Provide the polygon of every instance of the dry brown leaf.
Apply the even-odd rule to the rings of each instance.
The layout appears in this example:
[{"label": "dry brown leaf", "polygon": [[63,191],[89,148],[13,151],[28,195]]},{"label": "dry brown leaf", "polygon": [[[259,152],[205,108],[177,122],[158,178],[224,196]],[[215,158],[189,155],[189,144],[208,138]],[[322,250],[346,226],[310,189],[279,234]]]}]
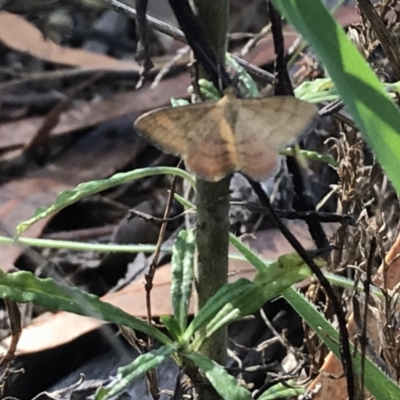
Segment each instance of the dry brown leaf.
[{"label": "dry brown leaf", "polygon": [[[52,135],[60,135],[91,127],[106,121],[126,115],[137,115],[147,110],[168,104],[171,97],[185,97],[187,94],[187,88],[189,84],[189,78],[185,76],[176,76],[161,81],[157,87],[150,91],[147,86],[137,91],[132,91],[116,94],[107,99],[102,100],[86,104],[78,108],[67,110],[60,114],[60,118],[58,123],[52,131]],[[28,118],[15,121],[0,123],[0,148],[4,149],[27,145],[33,138],[42,125],[46,117],[45,116]]]},{"label": "dry brown leaf", "polygon": [[[58,192],[68,188],[59,181],[50,178],[30,179],[26,179],[14,180],[3,185],[0,192],[0,219],[5,227],[10,232],[3,232],[0,229],[0,234],[13,236],[14,232],[13,229],[22,221],[31,217],[38,206],[43,206],[54,200]],[[22,246],[14,245],[8,245],[2,244],[0,247],[2,261],[0,267],[5,272],[10,271],[13,267],[13,262],[23,250]],[[50,218],[46,218],[31,226],[24,234],[29,237],[35,237],[39,236]]]},{"label": "dry brown leaf", "polygon": [[84,68],[93,68],[118,70],[122,69],[139,71],[139,65],[135,62],[122,61],[106,55],[92,53],[79,49],[68,48],[59,46],[51,40],[44,37],[40,30],[20,16],[4,11],[0,11],[0,40],[4,45],[21,52],[27,53],[37,58],[55,63],[60,64]]}]

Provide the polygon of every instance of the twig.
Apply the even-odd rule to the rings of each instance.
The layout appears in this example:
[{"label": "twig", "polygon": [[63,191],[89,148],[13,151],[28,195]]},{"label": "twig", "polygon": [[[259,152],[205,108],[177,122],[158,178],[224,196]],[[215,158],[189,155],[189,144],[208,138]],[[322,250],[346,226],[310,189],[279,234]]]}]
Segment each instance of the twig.
[{"label": "twig", "polygon": [[[138,38],[138,40],[135,58],[142,66],[141,71],[141,77],[145,77],[149,71],[153,68],[153,64],[150,56],[147,26],[146,11],[147,13],[148,0],[136,0],[137,18],[136,30]],[[140,86],[141,79],[140,79],[137,87]]]},{"label": "twig", "polygon": [[[275,209],[276,214],[281,218],[292,220],[297,219],[304,220],[310,217],[316,217],[320,222],[333,223],[340,223],[344,225],[352,225],[352,226],[356,224],[356,218],[350,215],[343,215],[335,213],[328,212],[324,212],[312,210],[304,211],[299,211],[281,210]],[[236,201],[231,201],[230,204],[232,206],[242,206],[259,213],[265,215],[269,215],[269,211],[264,207],[259,206],[254,204]]]},{"label": "twig", "polygon": [[294,93],[291,81],[288,72],[286,65],[285,55],[284,40],[282,28],[282,23],[280,14],[276,10],[270,1],[268,1],[268,7],[274,46],[275,54],[275,79],[274,92],[275,96],[281,96],[283,95],[294,96]]},{"label": "twig", "polygon": [[269,216],[272,222],[282,233],[295,250],[309,267],[315,275],[326,292],[332,302],[334,311],[337,317],[340,337],[339,349],[343,366],[347,381],[347,387],[349,399],[353,400],[355,395],[354,377],[352,359],[350,349],[348,332],[346,326],[346,321],[342,306],[329,282],[321,270],[316,264],[313,259],[300,243],[297,239],[283,223],[276,214],[267,196],[259,183],[249,180],[249,182],[261,202],[270,212]]},{"label": "twig", "polygon": [[[163,222],[160,229],[155,251],[150,265],[148,274],[145,275],[146,306],[147,314],[147,322],[152,325],[151,296],[151,291],[153,286],[153,282],[162,244],[163,243],[167,226],[167,222]],[[146,374],[149,390],[154,399],[158,399],[160,391],[158,387],[155,369],[150,369]],[[171,184],[171,188],[168,197],[163,219],[167,221],[171,209],[174,196],[177,177],[174,176]],[[147,344],[148,348],[151,348],[153,341],[152,337],[148,336]]]},{"label": "twig", "polygon": [[13,371],[11,369],[10,365],[15,356],[16,349],[22,332],[21,321],[21,315],[17,303],[16,303],[6,299],[4,300],[9,319],[11,334],[11,341],[8,349],[5,355],[0,361],[0,367],[5,367],[4,372],[0,386],[0,395],[2,396],[6,390],[7,383],[9,378]]},{"label": "twig", "polygon": [[147,222],[150,222],[165,223],[174,221],[180,218],[189,212],[191,210],[187,210],[173,217],[163,218],[156,217],[147,213],[142,212],[138,210],[132,209],[127,211],[129,214],[127,218],[129,220],[135,218],[133,217],[138,217],[143,219]]}]

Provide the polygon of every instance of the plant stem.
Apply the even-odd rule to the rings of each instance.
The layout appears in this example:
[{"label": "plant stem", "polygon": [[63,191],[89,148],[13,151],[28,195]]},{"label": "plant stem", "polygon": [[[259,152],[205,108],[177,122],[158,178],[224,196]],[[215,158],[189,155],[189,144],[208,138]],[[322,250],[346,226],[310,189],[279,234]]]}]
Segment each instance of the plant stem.
[{"label": "plant stem", "polygon": [[[200,310],[208,300],[212,296],[227,282],[228,260],[229,228],[229,220],[228,216],[229,208],[229,183],[230,179],[227,178],[217,183],[211,183],[199,180],[197,184],[197,196],[196,200],[197,218],[197,234],[196,238],[198,254],[197,265],[195,269],[195,274],[196,311]],[[200,349],[200,353],[210,358],[224,366],[226,364],[227,342],[227,331],[224,329],[214,335],[203,343]]]},{"label": "plant stem", "polygon": [[[230,178],[226,178],[216,183],[211,183],[198,179],[196,183],[197,193],[196,199],[197,219],[197,232],[196,236],[198,256],[197,265],[195,269],[195,293],[197,301],[196,311],[200,310],[211,296],[215,294],[227,281],[228,262],[229,226],[229,188]],[[190,0],[191,6],[198,17],[211,46],[220,60],[224,60],[227,45],[226,41],[227,23],[229,5],[228,0]],[[221,365],[226,366],[227,350],[227,329],[224,328],[205,341],[199,350],[201,354],[210,358]],[[199,385],[196,389],[194,394],[196,399],[207,400],[216,400],[220,398],[210,385]],[[204,77],[204,72],[200,71],[200,76]]]}]

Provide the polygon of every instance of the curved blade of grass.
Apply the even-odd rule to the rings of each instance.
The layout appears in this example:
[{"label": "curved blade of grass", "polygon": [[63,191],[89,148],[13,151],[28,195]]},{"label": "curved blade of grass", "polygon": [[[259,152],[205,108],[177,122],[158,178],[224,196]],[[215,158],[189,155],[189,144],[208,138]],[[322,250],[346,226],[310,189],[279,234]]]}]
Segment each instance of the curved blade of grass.
[{"label": "curved blade of grass", "polygon": [[246,389],[238,384],[237,380],[232,376],[227,373],[225,369],[208,358],[194,352],[186,352],[182,355],[189,359],[202,371],[213,386],[223,399],[228,400],[251,400],[252,398],[251,393]]},{"label": "curved blade of grass", "polygon": [[[121,252],[136,253],[141,252],[148,253],[152,253],[156,250],[156,245],[140,244],[124,245],[113,243],[100,243],[82,242],[62,240],[57,240],[37,238],[33,238],[21,237],[15,240],[8,237],[0,236],[0,244],[16,245],[16,244],[42,248],[65,249],[72,251],[85,251],[108,252]],[[161,251],[171,252],[173,248],[169,245],[161,245]]]},{"label": "curved blade of grass", "polygon": [[106,400],[120,393],[129,387],[134,380],[138,378],[149,370],[158,366],[171,355],[178,350],[179,344],[170,344],[142,355],[136,358],[135,361],[128,365],[118,368],[118,373],[114,380],[107,386],[109,387],[100,388],[96,391],[95,400]]},{"label": "curved blade of grass", "polygon": [[106,179],[95,181],[85,182],[78,185],[73,189],[61,192],[57,197],[55,201],[51,206],[38,208],[34,213],[33,217],[19,224],[16,229],[16,236],[20,236],[24,230],[39,220],[44,218],[82,199],[120,184],[149,176],[163,174],[177,175],[187,180],[194,188],[194,180],[192,176],[182,169],[171,167],[154,167],[150,168],[145,168],[123,173],[116,174]]},{"label": "curved blade of grass", "polygon": [[158,329],[112,305],[102,301],[96,296],[67,285],[56,282],[50,278],[44,279],[38,278],[31,273],[26,271],[14,273],[6,273],[0,270],[0,298],[4,298],[19,303],[31,302],[35,304],[52,310],[72,312],[79,315],[92,317],[120,325],[126,326],[144,333],[158,340],[164,344],[170,344],[172,341]]},{"label": "curved blade of grass", "polygon": [[172,253],[172,258],[171,265],[172,271],[171,294],[172,305],[174,312],[174,317],[180,326],[181,332],[184,332],[187,326],[187,321],[190,298],[192,290],[194,264],[195,242],[195,236],[193,231],[186,231],[182,230],[178,235],[174,242]]},{"label": "curved blade of grass", "polygon": [[309,43],[329,73],[346,107],[364,136],[373,149],[375,155],[399,194],[400,192],[400,175],[398,171],[400,164],[400,114],[398,109],[390,99],[382,84],[365,60],[347,37],[342,28],[338,25],[320,0],[272,0],[273,4],[288,21],[302,34],[304,39]]},{"label": "curved blade of grass", "polygon": [[[332,325],[317,310],[314,305],[309,302],[293,288],[290,288],[281,294],[291,305],[296,311],[318,335],[320,338],[335,355],[340,359],[339,345],[339,337],[338,333]],[[395,400],[400,398],[400,388],[383,372],[366,357],[365,364],[365,386],[370,393],[377,399]],[[357,352],[356,355],[354,365],[358,374],[360,374],[360,352]],[[352,353],[354,354],[354,346],[351,344]]]}]

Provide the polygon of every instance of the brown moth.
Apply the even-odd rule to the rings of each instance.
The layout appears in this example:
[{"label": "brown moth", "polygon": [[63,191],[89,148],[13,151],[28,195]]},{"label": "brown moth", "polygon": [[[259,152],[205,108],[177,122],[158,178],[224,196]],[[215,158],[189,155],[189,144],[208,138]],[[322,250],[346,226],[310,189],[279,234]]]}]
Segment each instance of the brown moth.
[{"label": "brown moth", "polygon": [[267,98],[251,98],[237,99],[232,90],[228,90],[223,98],[218,101],[204,102],[186,106],[161,108],[144,114],[135,121],[135,128],[149,141],[164,152],[182,157],[188,169],[198,177],[210,181],[218,181],[237,170],[256,180],[262,180],[267,177],[274,171],[278,158],[278,152],[311,129],[315,124],[318,110],[315,105],[287,96]]}]

